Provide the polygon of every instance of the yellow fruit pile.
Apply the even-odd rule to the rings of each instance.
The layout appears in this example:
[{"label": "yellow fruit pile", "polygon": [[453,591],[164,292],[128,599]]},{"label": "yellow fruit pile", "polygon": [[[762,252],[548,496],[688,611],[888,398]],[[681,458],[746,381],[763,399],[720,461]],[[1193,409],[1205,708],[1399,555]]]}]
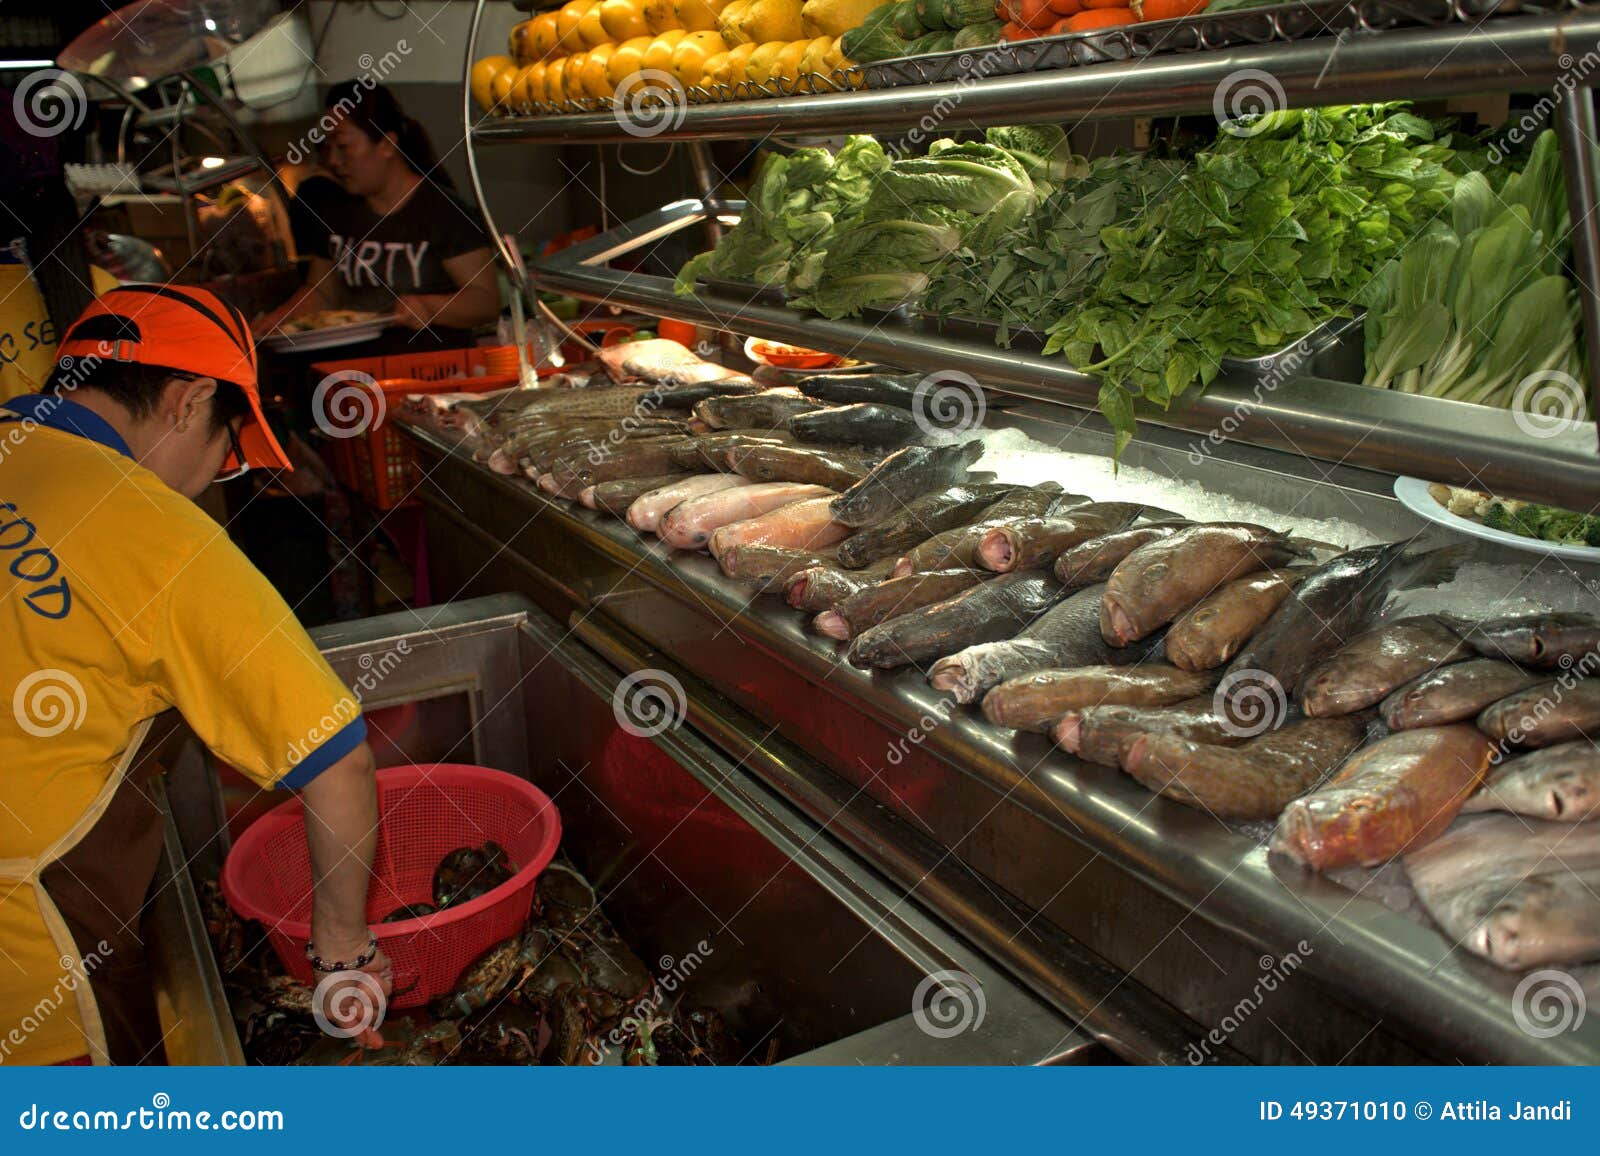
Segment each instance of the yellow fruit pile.
[{"label": "yellow fruit pile", "polygon": [[794,84],[811,72],[826,75],[851,64],[843,57],[839,38],[882,0],[571,0],[567,4],[516,25],[509,36],[509,55],[494,55],[475,62],[468,77],[473,98],[485,111],[532,112],[533,106],[585,99],[604,99],[642,87],[668,88],[667,76],[687,90],[752,81],[764,85],[780,80]]}]

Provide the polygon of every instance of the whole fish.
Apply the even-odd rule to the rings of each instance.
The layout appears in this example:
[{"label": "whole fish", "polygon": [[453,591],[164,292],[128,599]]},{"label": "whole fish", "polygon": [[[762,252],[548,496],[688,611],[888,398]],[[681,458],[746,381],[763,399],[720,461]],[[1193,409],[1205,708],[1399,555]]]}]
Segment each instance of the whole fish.
[{"label": "whole fish", "polygon": [[773,433],[759,435],[747,432],[721,432],[693,437],[686,442],[673,447],[670,455],[676,468],[692,470],[721,472],[727,469],[727,454],[731,449],[759,445],[781,445],[787,442],[786,436]]},{"label": "whole fish", "polygon": [[909,409],[913,408],[916,386],[924,379],[923,375],[839,374],[835,375],[815,375],[799,380],[796,388],[806,396],[816,398],[832,405],[863,403],[875,403]]},{"label": "whole fish", "polygon": [[869,473],[874,463],[870,457],[844,450],[822,449],[773,443],[750,445],[730,451],[729,465],[750,480],[763,482],[784,481],[823,485],[843,492]]},{"label": "whole fish", "polygon": [[1309,569],[1289,568],[1264,571],[1225,583],[1178,618],[1166,636],[1165,652],[1169,661],[1184,670],[1212,669],[1228,661],[1269,619]]},{"label": "whole fish", "polygon": [[1547,679],[1540,684],[1511,695],[1487,707],[1477,718],[1477,727],[1496,740],[1520,746],[1542,748],[1573,739],[1600,739],[1600,684],[1593,681],[1577,681],[1569,675],[1553,681]]},{"label": "whole fish", "polygon": [[985,510],[1017,487],[986,484],[982,485],[958,485],[914,498],[897,512],[860,530],[840,547],[840,564],[848,568],[860,567],[882,558],[896,556],[943,530],[967,524],[981,517]]},{"label": "whole fish", "polygon": [[710,536],[708,543],[711,553],[720,560],[725,552],[741,546],[771,546],[799,550],[817,550],[836,545],[852,532],[833,521],[829,507],[830,493],[825,496],[796,501],[752,518],[720,526]]},{"label": "whole fish", "polygon": [[888,566],[880,565],[857,571],[846,571],[833,564],[801,570],[790,579],[785,588],[785,599],[795,608],[813,614],[832,609],[836,604],[857,591],[873,585],[887,577]]},{"label": "whole fish", "polygon": [[874,403],[860,403],[815,410],[789,418],[785,426],[801,442],[863,445],[896,448],[921,439],[926,432],[910,413],[902,409]]},{"label": "whole fish", "polygon": [[571,500],[575,500],[584,487],[584,482],[570,475],[561,478],[549,473],[541,473],[534,478],[539,489],[553,497]]},{"label": "whole fish", "polygon": [[960,567],[979,569],[978,551],[989,530],[1034,514],[1020,511],[1039,509],[1043,515],[1067,511],[1086,502],[1082,495],[1040,492],[1035,487],[1004,498],[985,510],[982,519],[968,526],[952,528],[934,535],[916,546],[896,562],[894,575],[901,576],[919,571]]},{"label": "whole fish", "polygon": [[1273,835],[1271,847],[1318,871],[1350,866],[1375,866],[1432,841],[1448,827],[1465,801],[1481,782],[1494,751],[1491,741],[1471,725],[1454,725],[1398,732],[1360,751],[1332,778],[1312,793],[1287,804]]},{"label": "whole fish", "polygon": [[1461,619],[1452,620],[1468,643],[1481,655],[1539,669],[1567,668],[1589,655],[1591,664],[1600,660],[1600,618],[1584,613],[1549,612],[1545,613],[1507,616],[1476,623]]},{"label": "whole fish", "polygon": [[987,569],[1000,573],[1051,566],[1062,551],[1103,535],[1121,530],[1134,520],[1144,508],[1138,503],[1085,503],[1061,514],[1010,522],[989,530],[978,544],[977,560]]},{"label": "whole fish", "polygon": [[824,487],[785,483],[760,483],[739,486],[689,499],[668,511],[659,521],[657,535],[670,546],[679,549],[697,549],[706,545],[715,530],[731,523],[747,520],[801,500],[831,496]]},{"label": "whole fish", "polygon": [[1115,569],[1107,581],[1101,627],[1109,644],[1124,646],[1169,623],[1230,580],[1291,561],[1299,554],[1283,534],[1249,523],[1221,522],[1196,525],[1135,549]]},{"label": "whole fish", "polygon": [[846,659],[859,668],[890,668],[927,661],[977,643],[1010,637],[1056,602],[1064,593],[1053,578],[1038,572],[1023,572],[985,581],[952,597],[894,617],[864,631],[852,640]]},{"label": "whole fish", "polygon": [[663,385],[683,385],[735,376],[734,371],[703,360],[675,341],[655,338],[603,348],[595,355],[614,379],[620,382],[633,377]]},{"label": "whole fish", "polygon": [[1451,940],[1504,969],[1521,970],[1544,966],[1570,966],[1600,959],[1600,823],[1543,823],[1504,813],[1462,816],[1437,841],[1405,855],[1404,868],[1423,907]]},{"label": "whole fish", "polygon": [[986,576],[970,570],[925,572],[866,585],[818,613],[812,627],[824,636],[845,640],[892,618],[953,597],[978,584]]},{"label": "whole fish", "polygon": [[765,387],[748,377],[736,376],[681,386],[661,391],[658,408],[669,410],[690,411],[701,401],[711,397],[752,395],[763,391]]},{"label": "whole fish", "polygon": [[656,531],[663,516],[676,506],[686,501],[724,490],[748,484],[745,479],[733,475],[717,474],[695,474],[642,494],[628,507],[625,517],[630,527],[642,533],[652,533]]},{"label": "whole fish", "polygon": [[737,545],[717,555],[718,564],[724,574],[731,578],[756,584],[762,590],[782,589],[794,575],[804,570],[828,564],[832,561],[832,552],[828,550],[800,549],[767,545]]},{"label": "whole fish", "polygon": [[1390,694],[1381,704],[1380,712],[1386,725],[1393,731],[1444,725],[1474,719],[1484,708],[1512,694],[1544,682],[1543,678],[1505,662],[1487,659],[1475,659],[1452,664],[1424,675]]},{"label": "whole fish", "polygon": [[[1078,590],[1023,629],[1015,638],[976,645],[938,659],[928,670],[928,682],[935,690],[952,693],[958,702],[971,703],[992,687],[1019,676],[1044,669],[1104,665],[1111,664],[1111,652],[1099,632],[1099,604],[1104,584]],[[958,570],[944,573],[960,574],[973,572]]]},{"label": "whole fish", "polygon": [[803,397],[793,389],[776,389],[740,396],[725,396],[709,397],[696,404],[693,410],[694,415],[714,429],[778,429],[791,417],[822,408],[821,404]]},{"label": "whole fish", "polygon": [[1167,734],[1146,734],[1131,742],[1122,761],[1122,769],[1153,792],[1224,819],[1264,820],[1277,818],[1289,803],[1317,786],[1360,746],[1368,730],[1365,718],[1351,715],[1328,719],[1304,719],[1256,737],[1238,746],[1213,745]]},{"label": "whole fish", "polygon": [[1214,686],[1215,679],[1207,674],[1182,671],[1163,664],[1149,663],[1138,667],[1091,666],[1069,669],[1036,671],[997,685],[984,696],[981,707],[986,718],[994,725],[1029,731],[1047,732],[1068,712],[1103,705],[1166,706],[1199,695]]},{"label": "whole fish", "polygon": [[590,486],[579,493],[580,504],[592,509],[604,511],[620,518],[625,517],[628,509],[637,499],[647,493],[686,479],[694,475],[680,472],[644,477],[637,477],[614,480]]},{"label": "whole fish", "polygon": [[1450,547],[1422,553],[1411,551],[1407,542],[1359,548],[1330,560],[1305,577],[1293,593],[1232,663],[1229,671],[1257,670],[1274,677],[1287,695],[1295,695],[1307,668],[1373,622],[1393,590],[1448,582],[1465,553],[1464,547]]},{"label": "whole fish", "polygon": [[1120,768],[1124,755],[1136,739],[1144,735],[1160,735],[1220,746],[1238,745],[1249,740],[1251,732],[1232,723],[1216,709],[1215,695],[1205,695],[1163,707],[1145,707],[1114,705],[1090,707],[1063,715],[1051,730],[1055,744],[1085,761]]},{"label": "whole fish", "polygon": [[1468,657],[1469,649],[1456,633],[1437,616],[1428,615],[1402,618],[1379,626],[1358,636],[1307,674],[1301,690],[1302,709],[1311,718],[1353,713],[1379,703],[1394,690],[1435,669]]},{"label": "whole fish", "polygon": [[837,500],[835,518],[845,524],[859,527],[869,525],[900,512],[910,501],[924,494],[942,490],[964,479],[971,465],[982,455],[982,441],[973,440],[963,444],[938,447],[908,447],[887,456],[868,474],[842,493]]},{"label": "whole fish", "polygon": [[586,486],[614,480],[667,473],[675,469],[670,451],[673,446],[690,440],[677,437],[662,437],[624,443],[614,447],[599,447],[585,458],[576,460],[566,469],[552,470],[559,479],[569,473]]},{"label": "whole fish", "polygon": [[1054,565],[1056,577],[1066,585],[1073,588],[1104,583],[1124,557],[1139,547],[1167,537],[1194,524],[1187,520],[1144,523],[1079,544],[1061,552]]},{"label": "whole fish", "polygon": [[1462,812],[1503,811],[1551,821],[1579,822],[1600,816],[1600,752],[1585,739],[1553,746],[1507,760],[1490,771],[1481,790],[1467,800]]}]

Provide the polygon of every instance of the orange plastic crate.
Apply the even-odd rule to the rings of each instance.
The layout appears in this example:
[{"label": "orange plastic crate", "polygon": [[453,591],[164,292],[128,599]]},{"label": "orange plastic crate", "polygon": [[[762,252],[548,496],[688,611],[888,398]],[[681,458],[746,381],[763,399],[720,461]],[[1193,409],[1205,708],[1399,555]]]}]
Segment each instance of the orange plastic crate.
[{"label": "orange plastic crate", "polygon": [[479,348],[464,349],[316,363],[310,369],[321,379],[338,372],[357,371],[371,376],[384,395],[384,409],[369,429],[358,435],[336,439],[333,446],[334,472],[341,484],[360,493],[375,509],[388,510],[417,501],[409,496],[418,478],[410,443],[387,421],[388,412],[409,394],[455,392],[490,392],[516,385],[516,376],[483,374],[483,354]]}]

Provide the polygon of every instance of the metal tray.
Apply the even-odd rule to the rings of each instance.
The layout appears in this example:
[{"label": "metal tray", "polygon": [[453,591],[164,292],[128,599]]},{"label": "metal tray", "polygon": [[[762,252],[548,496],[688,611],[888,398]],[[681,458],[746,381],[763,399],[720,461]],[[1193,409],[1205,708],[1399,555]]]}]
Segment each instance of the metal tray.
[{"label": "metal tray", "polygon": [[1576,0],[1298,0],[1294,2],[1212,15],[1206,14],[1082,33],[1044,37],[990,47],[902,57],[859,65],[869,88],[886,88],[992,77],[1138,59],[1161,53],[1218,49],[1241,45],[1379,32],[1394,28],[1458,24],[1473,25],[1493,16],[1572,10],[1579,5]]},{"label": "metal tray", "polygon": [[988,341],[1002,348],[1018,348],[1042,350],[1048,339],[1048,332],[1026,325],[1010,325],[1007,329],[1009,344],[1001,346],[998,338],[1000,327],[997,322],[957,315],[943,315],[919,309],[916,314],[918,320],[925,328],[954,337]]},{"label": "metal tray", "polygon": [[787,305],[790,297],[782,286],[768,285],[758,285],[754,283],[710,277],[697,277],[695,283],[710,292],[738,297],[746,301],[780,305]]}]

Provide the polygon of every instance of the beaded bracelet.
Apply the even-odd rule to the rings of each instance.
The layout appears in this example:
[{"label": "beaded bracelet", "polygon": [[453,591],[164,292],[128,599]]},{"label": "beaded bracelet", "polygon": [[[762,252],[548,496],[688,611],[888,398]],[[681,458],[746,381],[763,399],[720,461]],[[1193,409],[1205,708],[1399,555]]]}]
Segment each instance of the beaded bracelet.
[{"label": "beaded bracelet", "polygon": [[378,944],[375,935],[370,935],[368,947],[352,961],[348,962],[337,961],[329,962],[323,960],[316,954],[312,943],[308,941],[305,950],[306,957],[316,972],[333,973],[344,971],[358,971],[373,961],[378,953]]}]

